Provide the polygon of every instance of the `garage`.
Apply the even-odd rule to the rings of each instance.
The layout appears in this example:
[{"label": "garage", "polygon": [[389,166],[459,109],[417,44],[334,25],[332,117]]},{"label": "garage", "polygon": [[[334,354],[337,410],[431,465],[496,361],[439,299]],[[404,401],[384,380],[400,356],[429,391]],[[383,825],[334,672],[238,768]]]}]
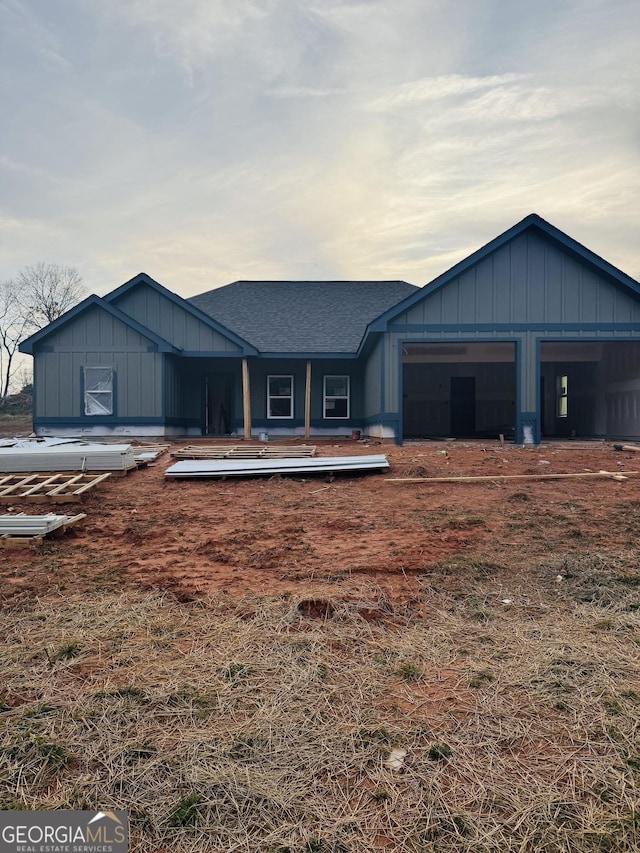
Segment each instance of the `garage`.
[{"label": "garage", "polygon": [[500,433],[510,437],[514,435],[516,411],[516,344],[512,342],[488,342],[404,343],[402,350],[403,430],[404,438],[430,438],[445,437],[468,438],[497,437]]},{"label": "garage", "polygon": [[540,419],[542,436],[548,438],[558,437],[601,438],[636,438],[640,432],[640,341],[543,341],[540,345]]}]

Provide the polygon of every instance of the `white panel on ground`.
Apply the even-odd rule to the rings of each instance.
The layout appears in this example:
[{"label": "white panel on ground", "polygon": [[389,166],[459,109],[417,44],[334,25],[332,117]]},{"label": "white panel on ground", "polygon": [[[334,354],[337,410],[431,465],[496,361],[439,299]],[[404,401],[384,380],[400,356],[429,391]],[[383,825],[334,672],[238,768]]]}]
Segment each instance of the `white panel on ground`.
[{"label": "white panel on ground", "polygon": [[65,440],[65,441],[50,440],[20,440],[11,447],[0,447],[0,473],[20,473],[59,471],[125,471],[136,467],[134,452],[129,444],[104,444]]},{"label": "white panel on ground", "polygon": [[314,473],[327,473],[345,471],[360,471],[384,469],[390,467],[385,455],[372,455],[370,456],[334,457],[298,459],[290,459],[266,460],[262,459],[237,461],[223,460],[183,460],[166,469],[165,477],[216,477]]}]

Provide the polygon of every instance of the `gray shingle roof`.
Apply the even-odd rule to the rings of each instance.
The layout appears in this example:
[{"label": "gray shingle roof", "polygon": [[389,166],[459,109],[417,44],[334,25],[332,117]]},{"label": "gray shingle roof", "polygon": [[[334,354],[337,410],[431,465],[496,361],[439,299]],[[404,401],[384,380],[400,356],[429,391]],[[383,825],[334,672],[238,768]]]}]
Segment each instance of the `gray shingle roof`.
[{"label": "gray shingle roof", "polygon": [[403,281],[237,281],[226,286],[191,297],[188,301],[256,347],[260,352],[289,353],[355,353],[370,322],[419,288]]}]

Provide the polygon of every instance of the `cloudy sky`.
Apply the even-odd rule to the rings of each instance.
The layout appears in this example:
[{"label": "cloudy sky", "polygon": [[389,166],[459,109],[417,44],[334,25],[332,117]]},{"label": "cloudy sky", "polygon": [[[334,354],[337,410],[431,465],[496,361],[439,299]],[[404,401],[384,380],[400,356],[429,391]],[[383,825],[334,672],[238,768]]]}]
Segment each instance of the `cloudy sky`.
[{"label": "cloudy sky", "polygon": [[422,285],[531,212],[536,212],[635,278],[640,278],[640,2],[634,0],[180,0],[0,0],[0,96],[0,279],[11,278],[23,266],[41,261],[76,266],[90,292],[103,294],[142,270],[185,297],[239,279],[402,279]]}]

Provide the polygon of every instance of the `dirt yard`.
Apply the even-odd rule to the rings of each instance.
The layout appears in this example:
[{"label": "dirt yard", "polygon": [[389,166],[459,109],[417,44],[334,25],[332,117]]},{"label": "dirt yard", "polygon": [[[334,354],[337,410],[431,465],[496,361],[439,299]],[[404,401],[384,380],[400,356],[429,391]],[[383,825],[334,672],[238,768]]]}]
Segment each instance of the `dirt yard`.
[{"label": "dirt yard", "polygon": [[[4,553],[5,595],[28,596],[48,590],[83,591],[113,583],[174,592],[184,598],[226,592],[233,595],[297,593],[347,595],[366,579],[383,589],[394,600],[406,601],[431,573],[449,588],[458,586],[479,570],[495,574],[501,589],[546,560],[596,553],[629,560],[629,571],[636,570],[637,526],[640,516],[640,477],[619,482],[610,479],[498,480],[503,475],[640,471],[640,454],[615,451],[613,444],[553,444],[537,447],[461,442],[424,442],[398,446],[345,442],[320,444],[318,456],[385,453],[391,465],[389,473],[352,476],[290,478],[166,481],[163,473],[173,460],[167,453],[152,466],[111,482],[85,497],[81,509],[87,513],[86,523],[35,553]],[[497,477],[483,483],[390,483],[388,478],[470,476]],[[38,511],[55,510],[55,506],[38,505]]]},{"label": "dirt yard", "polygon": [[[38,548],[0,551],[3,653],[0,727],[0,807],[123,808],[130,811],[133,851],[232,850],[295,853],[566,851],[572,853],[640,850],[638,804],[640,692],[639,597],[640,469],[640,454],[615,451],[612,444],[568,442],[526,448],[492,442],[420,442],[404,445],[343,441],[318,443],[319,456],[386,453],[391,466],[389,473],[327,477],[166,481],[167,453],[150,466],[104,484],[83,499],[86,521]],[[629,473],[628,479],[500,480],[503,475],[600,472]],[[490,477],[483,482],[393,483],[388,478],[470,476]],[[15,503],[10,511],[71,512],[69,506]]]}]

